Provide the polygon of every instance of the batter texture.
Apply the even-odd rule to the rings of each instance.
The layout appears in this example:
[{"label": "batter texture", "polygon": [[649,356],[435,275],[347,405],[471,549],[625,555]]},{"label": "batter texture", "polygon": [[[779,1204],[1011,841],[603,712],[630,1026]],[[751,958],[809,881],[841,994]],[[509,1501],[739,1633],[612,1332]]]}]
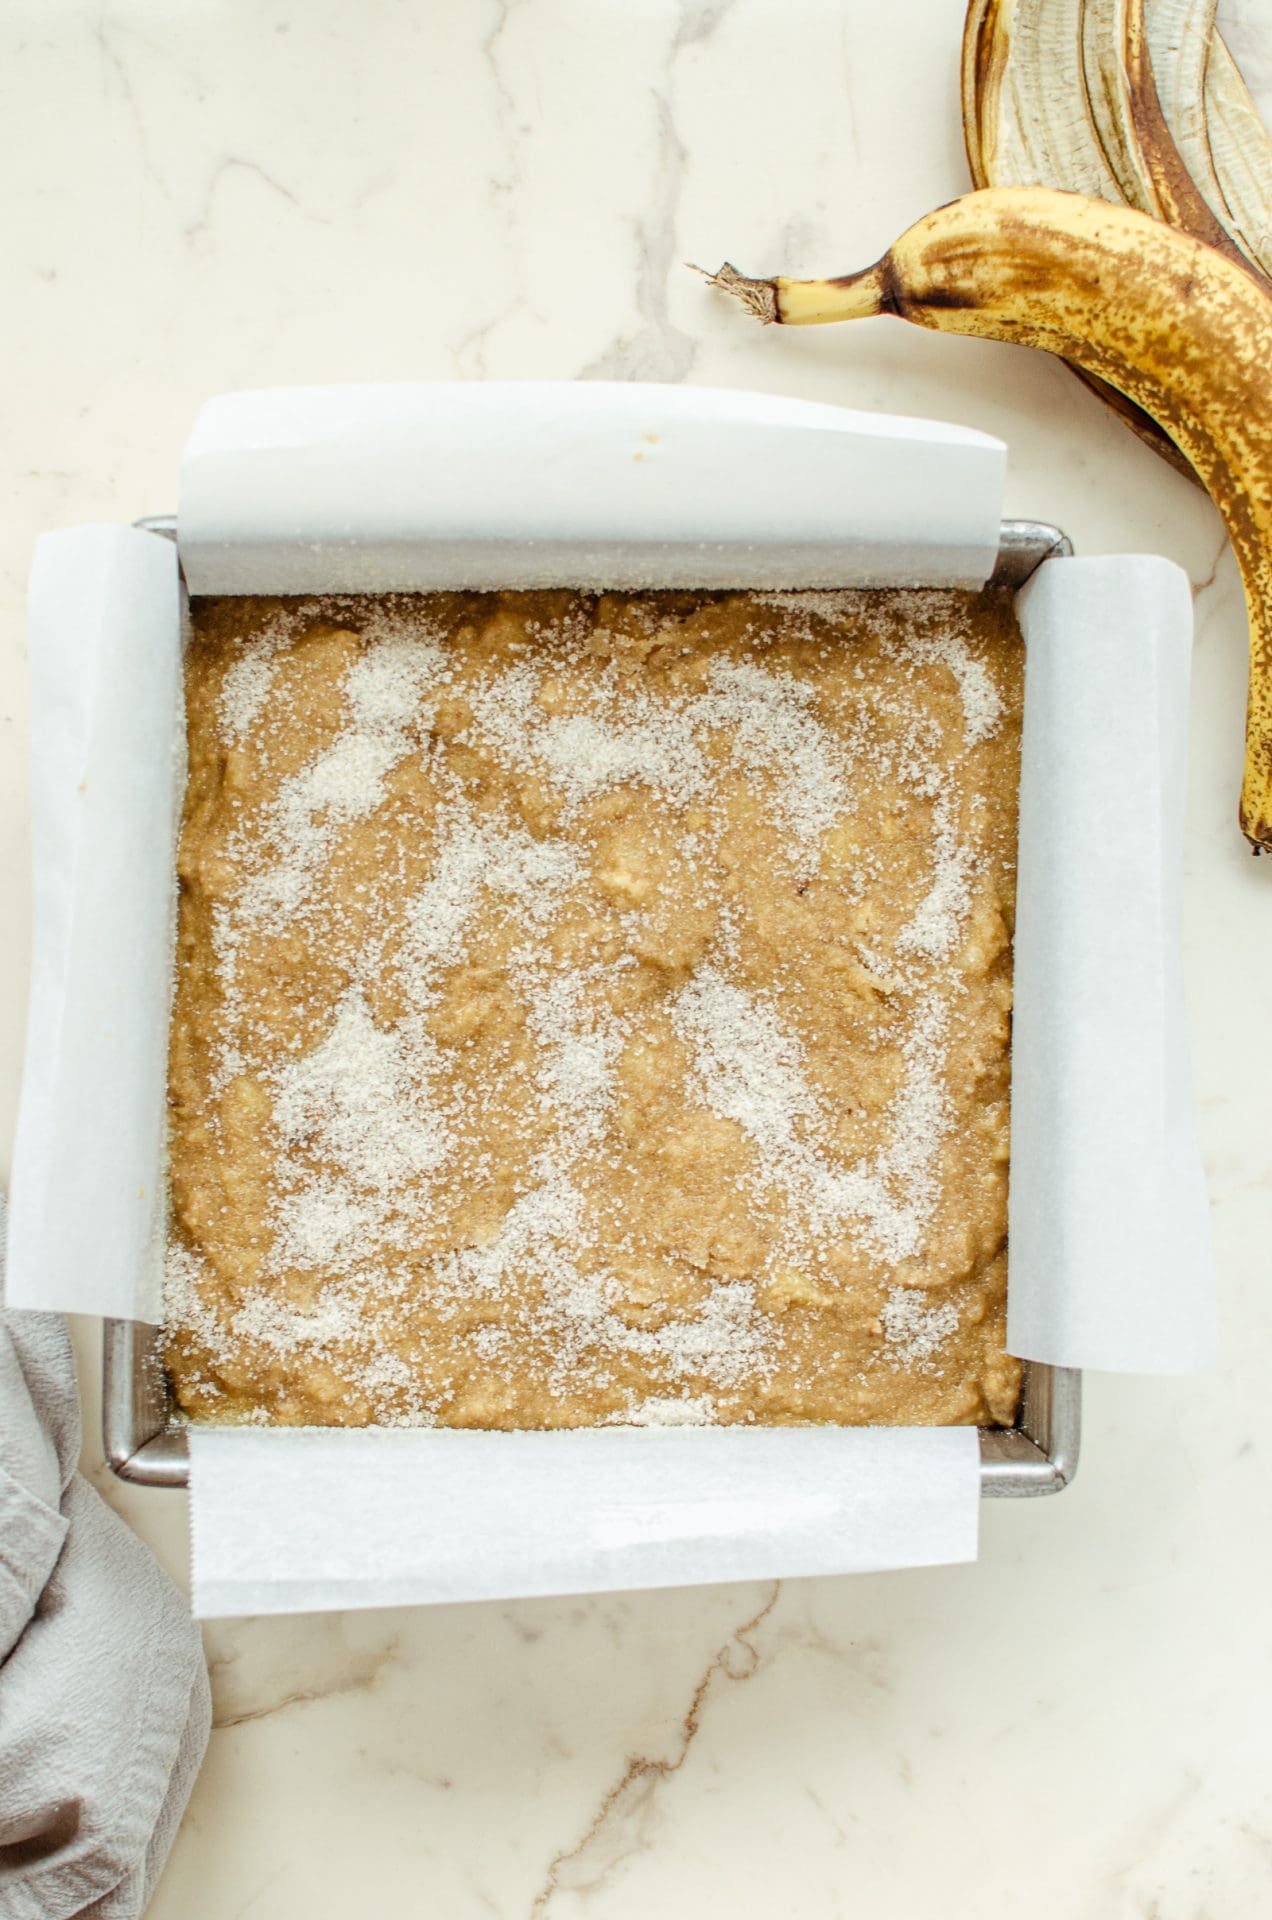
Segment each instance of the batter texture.
[{"label": "batter texture", "polygon": [[178,967],[170,1056],[171,1174],[167,1359],[180,1404],[196,1420],[543,1428],[615,1423],[1012,1423],[1020,1369],[1004,1352],[1012,918],[1023,653],[1007,594],[924,592],[582,594],[558,592],[196,602],[186,678],[190,771],[181,841]]}]

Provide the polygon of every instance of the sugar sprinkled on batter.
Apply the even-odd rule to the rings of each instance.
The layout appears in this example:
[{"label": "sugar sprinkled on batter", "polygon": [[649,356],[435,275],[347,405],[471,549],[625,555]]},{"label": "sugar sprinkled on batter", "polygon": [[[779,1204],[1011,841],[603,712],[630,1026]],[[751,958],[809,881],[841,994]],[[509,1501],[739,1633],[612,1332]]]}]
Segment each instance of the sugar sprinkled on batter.
[{"label": "sugar sprinkled on batter", "polygon": [[1002,1351],[1006,1033],[1018,642],[1001,612],[985,627],[969,595],[840,593],[761,595],[475,595],[196,606],[190,682],[192,777],[183,842],[181,947],[172,1060],[174,1214],[167,1289],[172,1367],[183,1402],[196,1417],[495,1426],[710,1424],[717,1421],[1010,1419],[1018,1375]]}]

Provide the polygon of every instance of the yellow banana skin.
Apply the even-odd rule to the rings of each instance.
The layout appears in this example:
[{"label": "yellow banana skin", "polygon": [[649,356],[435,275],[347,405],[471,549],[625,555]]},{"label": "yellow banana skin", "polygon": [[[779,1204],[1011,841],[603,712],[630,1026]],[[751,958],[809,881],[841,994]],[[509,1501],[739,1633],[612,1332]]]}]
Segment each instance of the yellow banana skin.
[{"label": "yellow banana skin", "polygon": [[711,279],[763,320],[813,325],[889,313],[924,327],[1036,347],[1062,356],[1115,387],[1151,415],[1188,457],[1224,519],[1242,573],[1250,625],[1250,676],[1240,824],[1255,851],[1272,850],[1272,297],[1248,271],[1206,244],[1133,209],[1044,187],[981,189],[929,214],[904,233],[882,259],[860,272],[826,280],[750,280],[727,266]]}]

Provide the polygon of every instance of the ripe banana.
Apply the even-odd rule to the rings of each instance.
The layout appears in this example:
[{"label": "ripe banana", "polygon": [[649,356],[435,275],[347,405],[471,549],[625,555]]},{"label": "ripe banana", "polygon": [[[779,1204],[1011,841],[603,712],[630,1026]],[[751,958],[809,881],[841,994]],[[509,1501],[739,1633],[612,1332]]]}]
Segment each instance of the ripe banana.
[{"label": "ripe banana", "polygon": [[1243,576],[1250,626],[1250,674],[1241,827],[1256,852],[1272,848],[1272,297],[1251,273],[1202,242],[1134,209],[1039,186],[976,191],[920,219],[873,267],[829,280],[749,279],[727,265],[709,278],[765,322],[815,324],[890,314],[926,327],[1042,348],[1076,363],[1147,410],[1186,454],[1224,518]]}]

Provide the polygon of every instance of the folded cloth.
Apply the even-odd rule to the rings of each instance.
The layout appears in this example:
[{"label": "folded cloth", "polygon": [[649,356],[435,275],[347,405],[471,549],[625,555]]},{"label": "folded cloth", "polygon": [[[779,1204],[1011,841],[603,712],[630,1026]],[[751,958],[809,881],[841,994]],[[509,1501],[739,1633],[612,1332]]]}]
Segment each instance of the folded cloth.
[{"label": "folded cloth", "polygon": [[[129,1920],[143,1911],[161,1869],[207,1745],[211,1696],[201,1646],[186,1603],[146,1548],[75,1469],[80,1445],[79,1405],[69,1337],[60,1315],[0,1311],[0,1913],[4,1920]],[[0,1261],[5,1211],[0,1198]]]}]

